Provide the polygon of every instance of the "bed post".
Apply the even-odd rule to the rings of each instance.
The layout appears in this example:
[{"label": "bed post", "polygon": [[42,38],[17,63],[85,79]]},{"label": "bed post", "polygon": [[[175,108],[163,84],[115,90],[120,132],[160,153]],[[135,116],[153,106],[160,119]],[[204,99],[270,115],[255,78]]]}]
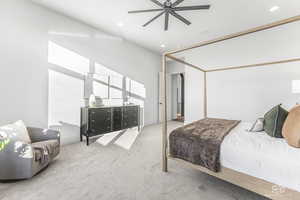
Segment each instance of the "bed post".
[{"label": "bed post", "polygon": [[167,96],[166,98],[167,93],[167,89],[166,84],[167,84],[166,79],[166,56],[167,55],[163,54],[162,61],[162,71],[163,75],[162,88],[163,92],[162,93],[162,101],[164,102],[161,102],[162,106],[162,109],[161,109],[163,121],[162,128],[162,171],[164,172],[168,172],[168,168],[167,151],[168,140],[167,135]]},{"label": "bed post", "polygon": [[207,118],[207,73],[205,70],[204,75],[204,118]]}]

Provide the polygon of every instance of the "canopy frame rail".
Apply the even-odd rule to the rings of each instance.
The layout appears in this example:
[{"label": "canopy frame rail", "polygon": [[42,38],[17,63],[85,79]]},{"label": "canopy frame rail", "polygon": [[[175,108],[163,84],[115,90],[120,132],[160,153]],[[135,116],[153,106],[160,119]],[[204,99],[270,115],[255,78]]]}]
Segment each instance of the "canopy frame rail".
[{"label": "canopy frame rail", "polygon": [[[168,172],[168,147],[167,114],[167,97],[166,78],[167,58],[168,58],[200,71],[203,72],[203,78],[204,82],[203,86],[204,92],[204,99],[203,103],[204,111],[204,116],[206,119],[207,115],[207,73],[214,72],[232,70],[237,70],[249,68],[260,67],[273,66],[277,64],[287,63],[294,62],[299,62],[300,58],[294,58],[282,60],[274,61],[252,64],[237,66],[230,66],[218,68],[210,69],[206,69],[202,66],[197,66],[188,62],[185,60],[175,57],[174,54],[213,44],[247,35],[281,26],[287,24],[295,22],[300,21],[300,15],[298,15],[293,17],[285,19],[268,24],[260,26],[243,31],[236,33],[223,36],[215,39],[202,42],[192,46],[180,49],[173,51],[163,53],[162,58],[162,70],[163,74],[162,89],[163,89],[162,96],[162,102],[159,103],[163,105],[162,106],[161,112],[163,118],[162,127],[162,172]],[[258,191],[253,190],[251,191],[259,193]],[[284,198],[277,198],[280,199],[286,199]]]}]

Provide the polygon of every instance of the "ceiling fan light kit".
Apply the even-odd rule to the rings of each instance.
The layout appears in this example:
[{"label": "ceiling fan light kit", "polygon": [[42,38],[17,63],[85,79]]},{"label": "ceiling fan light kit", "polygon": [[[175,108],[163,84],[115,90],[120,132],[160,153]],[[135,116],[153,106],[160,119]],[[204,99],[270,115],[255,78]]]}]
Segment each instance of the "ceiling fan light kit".
[{"label": "ceiling fan light kit", "polygon": [[159,14],[154,17],[142,26],[145,27],[164,14],[165,18],[164,30],[167,31],[169,26],[169,16],[171,15],[187,25],[191,25],[191,22],[176,12],[184,11],[197,10],[205,10],[210,8],[210,5],[189,6],[180,7],[176,7],[180,4],[185,0],[177,0],[173,3],[171,0],[167,0],[163,3],[160,2],[156,0],[149,0],[151,1],[155,4],[159,6],[161,8],[155,9],[140,10],[132,11],[127,12],[130,14],[142,13],[151,12],[159,12]]}]

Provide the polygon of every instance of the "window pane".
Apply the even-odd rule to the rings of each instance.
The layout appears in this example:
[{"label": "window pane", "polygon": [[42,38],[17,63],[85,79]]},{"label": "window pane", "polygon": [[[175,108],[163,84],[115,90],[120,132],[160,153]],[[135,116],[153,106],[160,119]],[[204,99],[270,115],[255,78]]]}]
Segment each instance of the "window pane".
[{"label": "window pane", "polygon": [[300,92],[300,80],[293,80],[292,83],[292,93],[295,94],[299,94]]},{"label": "window pane", "polygon": [[122,89],[123,85],[123,77],[117,76],[111,76],[110,79],[111,85],[112,85],[121,89]]},{"label": "window pane", "polygon": [[122,98],[122,90],[116,89],[111,87],[110,90],[110,97],[113,98]]},{"label": "window pane", "polygon": [[95,73],[102,75],[111,76],[118,76],[122,77],[122,75],[102,65],[98,63],[95,63]]},{"label": "window pane", "polygon": [[105,75],[94,74],[94,79],[97,80],[101,81],[107,84],[109,83],[109,77]]},{"label": "window pane", "polygon": [[111,99],[110,101],[110,105],[113,106],[118,106],[123,105],[123,99]]},{"label": "window pane", "polygon": [[108,95],[108,85],[102,84],[98,82],[94,81],[93,82],[93,92],[95,96],[102,98],[109,98]]},{"label": "window pane", "polygon": [[84,74],[88,73],[89,69],[89,60],[86,58],[74,52],[56,44],[50,41],[49,40],[48,47],[48,62],[68,69],[79,73]]},{"label": "window pane", "polygon": [[100,64],[96,63],[95,66],[95,73],[98,75],[110,77],[110,84],[117,87],[122,88],[123,82],[123,75],[108,68]]},{"label": "window pane", "polygon": [[131,80],[130,79],[126,77],[126,91],[129,92],[130,92],[131,88]]},{"label": "window pane", "polygon": [[49,125],[57,125],[60,121],[71,124],[76,125],[80,125],[80,109],[84,104],[83,98],[84,86],[84,81],[49,69],[49,92],[48,96],[49,106]]},{"label": "window pane", "polygon": [[137,82],[133,80],[131,80],[131,90],[130,92],[139,96],[140,97],[145,98],[146,96],[146,90],[143,84]]},{"label": "window pane", "polygon": [[139,99],[134,98],[130,98],[129,101],[131,103],[138,105],[140,105],[141,108],[144,108],[144,101]]}]

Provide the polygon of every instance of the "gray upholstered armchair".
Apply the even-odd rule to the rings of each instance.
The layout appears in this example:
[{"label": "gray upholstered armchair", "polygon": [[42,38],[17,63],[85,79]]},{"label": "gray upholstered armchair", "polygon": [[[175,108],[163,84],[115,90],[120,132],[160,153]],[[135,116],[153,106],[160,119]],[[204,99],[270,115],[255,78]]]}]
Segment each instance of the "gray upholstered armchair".
[{"label": "gray upholstered armchair", "polygon": [[12,180],[27,179],[32,177],[44,168],[59,154],[60,148],[60,133],[57,131],[46,129],[41,129],[39,128],[27,127],[32,144],[28,144],[17,140],[13,138],[11,138],[2,144],[2,148],[0,152],[0,180]]}]

